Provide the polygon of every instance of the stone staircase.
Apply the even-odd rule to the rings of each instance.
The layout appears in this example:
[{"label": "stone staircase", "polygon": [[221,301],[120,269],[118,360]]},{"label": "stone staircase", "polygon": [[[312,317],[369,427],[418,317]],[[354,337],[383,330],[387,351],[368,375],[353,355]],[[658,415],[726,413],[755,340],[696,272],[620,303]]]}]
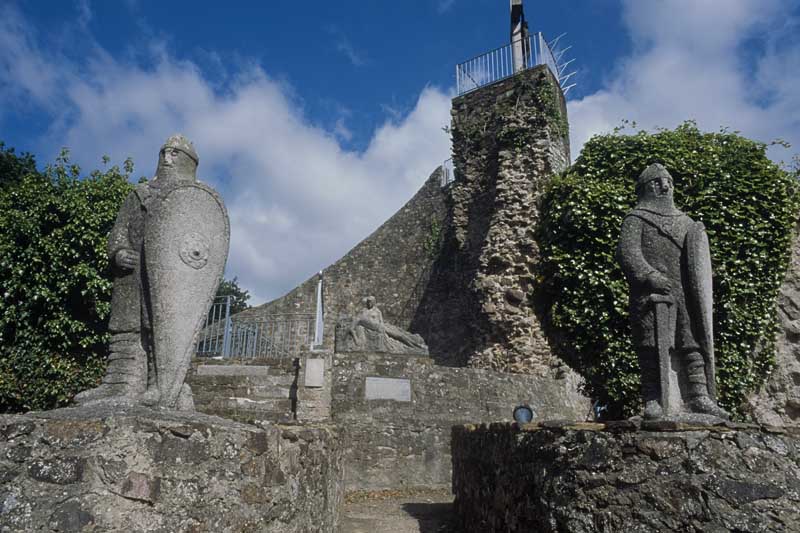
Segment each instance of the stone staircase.
[{"label": "stone staircase", "polygon": [[245,360],[239,361],[195,360],[186,379],[193,391],[195,406],[198,411],[247,423],[263,421],[278,423],[290,423],[295,421],[297,394],[297,363],[295,359],[282,359],[259,360],[257,364]]}]

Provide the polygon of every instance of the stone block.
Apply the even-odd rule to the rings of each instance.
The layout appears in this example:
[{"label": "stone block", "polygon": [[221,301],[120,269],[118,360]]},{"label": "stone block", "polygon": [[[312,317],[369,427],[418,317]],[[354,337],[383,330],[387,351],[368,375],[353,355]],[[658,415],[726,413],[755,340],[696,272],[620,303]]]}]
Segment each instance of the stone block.
[{"label": "stone block", "polygon": [[771,433],[762,427],[731,428],[708,426],[684,430],[647,431],[632,424],[539,425],[531,432],[512,424],[493,424],[489,426],[457,426],[452,430],[453,484],[457,522],[465,531],[498,532],[585,533],[604,532],[719,531],[800,532],[800,439],[789,432]]},{"label": "stone block", "polygon": [[318,388],[324,386],[325,359],[321,358],[309,358],[305,360],[304,383],[306,387],[313,387]]},{"label": "stone block", "polygon": [[[0,477],[9,480],[0,486],[0,532],[53,531],[253,531],[297,533],[336,531],[342,491],[340,440],[331,426],[319,425],[296,428],[267,425],[256,427],[202,414],[129,407],[94,406],[18,415],[0,415],[0,458],[6,458],[11,450],[28,449],[26,454],[16,454],[17,464],[0,459]],[[83,428],[85,434],[79,437],[76,428]]]},{"label": "stone block", "polygon": [[407,379],[372,377],[365,377],[365,399],[370,400],[393,400],[401,402],[411,402],[411,381]]}]

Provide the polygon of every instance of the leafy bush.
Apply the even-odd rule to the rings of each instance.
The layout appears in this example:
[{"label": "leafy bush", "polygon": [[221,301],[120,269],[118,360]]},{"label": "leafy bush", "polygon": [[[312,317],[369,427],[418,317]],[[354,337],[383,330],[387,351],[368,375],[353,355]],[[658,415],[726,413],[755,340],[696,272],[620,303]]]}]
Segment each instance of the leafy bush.
[{"label": "leafy bush", "polygon": [[0,190],[0,293],[3,303],[0,309],[0,412],[50,408],[65,404],[75,393],[96,383],[104,371],[111,286],[106,250],[107,237],[122,201],[132,188],[128,180],[133,164],[126,160],[124,172],[116,167],[80,179],[80,168],[69,164],[66,152],[43,173],[36,170],[33,160],[25,156],[15,162],[13,150],[3,152],[1,171],[16,174],[0,176],[0,182],[6,183]]},{"label": "leafy bush", "polygon": [[710,240],[714,277],[714,331],[720,404],[735,411],[747,394],[763,383],[774,362],[774,338],[776,330],[775,299],[787,266],[798,209],[797,179],[767,159],[765,145],[729,132],[703,133],[690,121],[672,131],[597,136],[588,141],[574,165],[551,183],[542,200],[539,236],[542,259],[541,290],[545,323],[561,355],[585,377],[590,394],[608,406],[609,417],[629,416],[640,410],[638,363],[632,343],[628,312],[628,287],[614,254],[623,217],[635,205],[634,180],[651,162],[661,161],[674,177],[676,205],[691,217],[706,224]]}]

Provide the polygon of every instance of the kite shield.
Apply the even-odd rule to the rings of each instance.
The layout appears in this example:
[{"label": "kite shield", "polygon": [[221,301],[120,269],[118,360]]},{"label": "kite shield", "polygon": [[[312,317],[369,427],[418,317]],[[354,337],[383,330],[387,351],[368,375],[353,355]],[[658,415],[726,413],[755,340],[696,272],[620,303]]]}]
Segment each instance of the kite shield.
[{"label": "kite shield", "polygon": [[229,249],[229,220],[222,200],[214,190],[198,182],[182,182],[160,192],[159,199],[152,202],[145,225],[144,248],[148,299],[152,324],[154,370],[160,398],[159,406],[175,409],[194,351],[196,337],[207,315],[223,273]]},{"label": "kite shield", "polygon": [[687,296],[687,303],[692,325],[692,330],[701,348],[705,363],[705,369],[708,391],[712,399],[716,399],[715,363],[713,340],[713,307],[711,259],[708,238],[703,223],[696,222],[688,231],[686,237],[686,263],[688,287]]}]

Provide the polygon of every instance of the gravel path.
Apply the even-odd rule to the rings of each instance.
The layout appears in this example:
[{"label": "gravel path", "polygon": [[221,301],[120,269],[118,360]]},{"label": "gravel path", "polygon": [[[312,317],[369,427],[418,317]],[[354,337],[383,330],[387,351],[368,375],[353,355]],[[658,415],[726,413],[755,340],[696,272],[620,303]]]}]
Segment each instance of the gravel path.
[{"label": "gravel path", "polygon": [[347,495],[339,533],[453,533],[449,526],[452,510],[453,497],[449,490],[356,492]]}]

